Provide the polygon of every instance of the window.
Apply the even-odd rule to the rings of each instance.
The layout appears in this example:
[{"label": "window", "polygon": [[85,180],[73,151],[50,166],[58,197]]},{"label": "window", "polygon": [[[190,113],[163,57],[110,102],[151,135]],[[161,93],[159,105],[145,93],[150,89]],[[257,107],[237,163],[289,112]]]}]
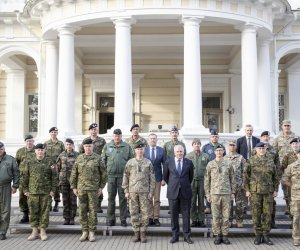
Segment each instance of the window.
[{"label": "window", "polygon": [[32,94],[28,95],[28,132],[31,133],[36,133],[38,130],[38,95],[36,94]]},{"label": "window", "polygon": [[281,126],[282,122],[285,118],[285,95],[283,94],[279,94],[278,97],[278,103],[279,111],[278,113],[279,128],[281,131]]}]

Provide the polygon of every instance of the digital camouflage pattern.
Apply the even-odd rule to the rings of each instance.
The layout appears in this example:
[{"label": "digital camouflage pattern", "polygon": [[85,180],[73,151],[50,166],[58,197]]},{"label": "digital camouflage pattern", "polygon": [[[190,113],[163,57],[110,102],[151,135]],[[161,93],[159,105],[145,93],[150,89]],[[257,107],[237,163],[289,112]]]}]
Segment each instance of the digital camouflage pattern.
[{"label": "digital camouflage pattern", "polygon": [[164,147],[165,157],[166,161],[169,158],[175,157],[174,152],[174,148],[176,145],[180,145],[183,146],[184,150],[184,155],[186,155],[186,147],[184,143],[178,140],[174,141],[169,141],[165,143],[163,149]]},{"label": "digital camouflage pattern", "polygon": [[127,143],[131,146],[132,152],[135,154],[134,150],[136,145],[140,144],[141,143],[145,145],[146,146],[148,146],[148,144],[147,140],[140,136],[135,140],[134,140],[132,136],[128,138],[124,141]]},{"label": "digital camouflage pattern", "polygon": [[290,151],[291,151],[290,141],[294,138],[295,138],[295,133],[292,132],[291,134],[285,136],[283,133],[284,132],[280,132],[279,136],[274,139],[272,145],[276,152],[278,152],[280,161],[281,162],[284,156],[285,155]]},{"label": "digital camouflage pattern", "polygon": [[[85,138],[83,141],[87,139],[92,139],[93,141],[94,149],[93,147],[93,152],[101,156],[103,148],[106,143],[105,139],[101,137],[97,136],[94,140],[90,137]],[[82,143],[80,146],[79,153],[84,153],[84,148]]]},{"label": "digital camouflage pattern", "polygon": [[48,194],[30,194],[28,200],[30,217],[29,215],[29,221],[31,225],[31,227],[34,227],[47,228],[49,223],[49,210],[52,199],[50,195]]}]

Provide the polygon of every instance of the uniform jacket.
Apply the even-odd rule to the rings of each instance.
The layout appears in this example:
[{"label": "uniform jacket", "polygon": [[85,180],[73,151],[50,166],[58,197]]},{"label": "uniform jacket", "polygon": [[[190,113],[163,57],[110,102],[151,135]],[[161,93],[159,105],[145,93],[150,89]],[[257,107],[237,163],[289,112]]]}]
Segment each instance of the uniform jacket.
[{"label": "uniform jacket", "polygon": [[192,161],[193,162],[194,170],[194,180],[204,180],[204,177],[206,170],[207,165],[209,161],[209,157],[207,154],[200,152],[199,156],[194,150],[186,155],[186,158]]},{"label": "uniform jacket", "polygon": [[290,141],[297,136],[292,132],[288,135],[284,135],[283,132],[280,132],[280,133],[273,141],[272,145],[276,151],[277,151],[279,155],[280,161],[281,162],[285,154],[286,155],[289,151],[293,150],[291,148]]},{"label": "uniform jacket", "polygon": [[[216,156],[214,152],[215,150],[215,145],[210,142],[210,143],[205,144],[202,148],[201,150],[202,152],[207,154],[209,156],[209,160],[211,161],[215,159]],[[225,147],[221,144],[220,143],[218,144],[222,145],[224,151],[224,155],[223,153],[224,157],[226,155],[226,151]]]},{"label": "uniform jacket", "polygon": [[[243,188],[243,173],[246,167],[246,161],[244,157],[241,155],[236,153],[232,155],[228,154],[224,157],[224,159],[229,161],[231,164],[234,170],[234,178],[236,186],[237,189],[239,189]],[[235,190],[237,191],[239,190]]]},{"label": "uniform jacket", "polygon": [[297,159],[297,154],[293,151],[288,152],[285,156],[284,156],[282,160],[281,167],[282,172],[284,172],[284,171],[287,167],[289,165],[296,161],[297,161],[298,157]]},{"label": "uniform jacket", "polygon": [[180,145],[183,146],[184,150],[184,155],[186,155],[186,147],[184,143],[178,140],[174,142],[173,141],[169,141],[164,144],[165,157],[166,161],[168,158],[173,158],[175,157],[174,152],[174,148],[176,145]]},{"label": "uniform jacket", "polygon": [[[93,146],[94,144],[93,152],[96,153],[101,156],[101,155],[103,148],[106,143],[105,139],[101,137],[97,136],[95,140],[93,140]],[[82,143],[80,146],[79,153],[84,153],[84,148]],[[87,139],[91,139],[91,137],[88,137],[83,140],[83,141]]]},{"label": "uniform jacket", "polygon": [[5,153],[1,160],[0,161],[0,186],[3,186],[9,184],[13,181],[13,183],[12,187],[17,188],[19,187],[19,169],[16,161],[15,158]]},{"label": "uniform jacket", "polygon": [[20,175],[20,186],[23,185],[23,179],[25,168],[25,161],[29,159],[35,158],[35,153],[34,149],[30,150],[29,150],[25,147],[19,148],[16,154],[16,160],[19,167]]},{"label": "uniform jacket", "polygon": [[[248,149],[247,138],[248,137],[244,136],[237,139],[236,149],[237,153],[241,154],[245,159],[248,159]],[[254,136],[252,136],[252,147],[253,149],[256,145],[256,144],[260,142],[260,139]]]},{"label": "uniform jacket", "polygon": [[299,201],[300,199],[300,164],[299,160],[298,160],[293,163],[289,165],[288,166],[285,170],[282,178],[284,182],[290,182],[291,184],[291,200],[296,201],[296,200]]},{"label": "uniform jacket", "polygon": [[170,199],[177,199],[180,191],[183,197],[183,199],[191,199],[192,195],[191,183],[193,180],[193,172],[194,168],[193,163],[189,159],[183,158],[181,165],[182,169],[181,174],[180,176],[177,170],[174,158],[169,158],[166,162],[164,166],[163,173],[164,179],[168,186],[167,187],[167,198]]},{"label": "uniform jacket", "polygon": [[49,157],[53,162],[56,162],[57,158],[61,152],[63,152],[65,150],[64,143],[61,141],[57,140],[54,144],[51,139],[45,142],[46,147],[45,150],[45,156]]},{"label": "uniform jacket", "polygon": [[60,154],[56,162],[58,167],[57,170],[58,170],[59,180],[59,185],[70,185],[70,178],[72,169],[75,163],[76,158],[78,157],[79,153],[75,151],[73,151],[69,153],[66,150]]},{"label": "uniform jacket", "polygon": [[148,144],[147,140],[140,136],[139,135],[138,139],[134,140],[132,136],[128,138],[125,141],[126,143],[130,145],[132,150],[133,154],[135,154],[134,150],[135,146],[136,145],[140,143],[145,144],[143,145],[148,146]]},{"label": "uniform jacket", "polygon": [[[155,178],[156,182],[161,182],[162,180],[162,173],[163,165],[165,161],[164,149],[158,146],[156,146],[156,156],[154,162],[151,162],[153,166],[154,170]],[[152,147],[148,146],[145,149],[144,153],[144,157],[150,160],[151,161],[151,152]]]}]

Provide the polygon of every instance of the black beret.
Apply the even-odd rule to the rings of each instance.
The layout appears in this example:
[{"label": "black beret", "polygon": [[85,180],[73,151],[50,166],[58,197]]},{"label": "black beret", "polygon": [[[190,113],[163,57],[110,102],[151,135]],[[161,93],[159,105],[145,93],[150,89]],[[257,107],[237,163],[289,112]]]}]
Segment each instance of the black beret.
[{"label": "black beret", "polygon": [[27,134],[26,136],[25,134],[24,141],[31,139],[33,139],[33,136],[31,134]]},{"label": "black beret", "polygon": [[84,145],[89,144],[93,144],[93,140],[89,138],[86,138],[83,142],[82,144]]},{"label": "black beret", "polygon": [[113,132],[113,134],[119,135],[123,134],[122,133],[121,129],[115,129]]},{"label": "black beret", "polygon": [[98,126],[96,123],[92,123],[91,125],[90,123],[89,130],[95,128],[99,127]]},{"label": "black beret", "polygon": [[143,143],[139,143],[135,145],[134,148],[134,149],[141,148],[142,148],[146,145]]},{"label": "black beret", "polygon": [[67,138],[66,141],[66,143],[74,144],[74,142],[71,138]]},{"label": "black beret", "polygon": [[49,129],[49,133],[51,133],[53,131],[58,131],[57,127],[53,127]]},{"label": "black beret", "polygon": [[130,131],[132,131],[132,129],[138,127],[138,128],[141,127],[137,124],[135,124],[131,126]]},{"label": "black beret", "polygon": [[270,132],[269,131],[265,131],[261,133],[261,137],[266,135],[269,136],[270,136]]},{"label": "black beret", "polygon": [[4,147],[4,145],[1,141],[0,144],[0,148]]},{"label": "black beret", "polygon": [[290,145],[291,144],[295,142],[299,142],[299,138],[294,138],[290,141]]},{"label": "black beret", "polygon": [[254,146],[257,148],[265,147],[265,143],[261,142],[258,143]]},{"label": "black beret", "polygon": [[215,130],[211,130],[211,135],[218,135],[218,132]]},{"label": "black beret", "polygon": [[175,126],[173,126],[170,130],[170,132],[175,131],[173,132],[178,132],[178,128]]},{"label": "black beret", "polygon": [[39,143],[37,144],[36,144],[34,148],[37,149],[45,149],[45,144]]},{"label": "black beret", "polygon": [[214,146],[214,150],[220,149],[220,148],[224,150],[223,146],[221,144],[217,144]]}]

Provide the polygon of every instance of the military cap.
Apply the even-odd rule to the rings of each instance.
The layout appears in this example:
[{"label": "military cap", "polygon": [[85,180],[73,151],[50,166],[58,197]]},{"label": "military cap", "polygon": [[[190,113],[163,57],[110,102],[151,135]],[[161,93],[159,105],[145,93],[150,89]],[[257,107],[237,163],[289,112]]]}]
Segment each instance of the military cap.
[{"label": "military cap", "polygon": [[215,130],[211,130],[211,135],[218,135],[218,132]]},{"label": "military cap", "polygon": [[170,130],[170,132],[175,131],[173,132],[178,132],[178,128],[176,126],[172,126]]},{"label": "military cap", "polygon": [[299,142],[300,141],[299,138],[295,137],[297,138],[293,138],[290,142],[290,144],[294,143],[295,142]]},{"label": "military cap", "polygon": [[228,143],[228,145],[236,145],[236,140],[229,140]]},{"label": "military cap", "polygon": [[201,144],[201,143],[200,139],[196,138],[194,138],[192,142],[192,145],[197,143],[200,144]]},{"label": "military cap", "polygon": [[34,148],[37,149],[45,149],[45,144],[39,143],[37,144],[36,144]]},{"label": "military cap", "polygon": [[265,135],[270,136],[270,132],[268,131],[264,131],[261,133],[261,138],[263,136],[267,136]]},{"label": "military cap", "polygon": [[265,143],[261,142],[257,143],[255,146],[256,148],[260,148],[265,146]]},{"label": "military cap", "polygon": [[283,120],[282,123],[282,125],[291,125],[291,121],[289,120]]},{"label": "military cap", "polygon": [[214,150],[221,149],[223,149],[223,146],[221,144],[217,144],[214,146]]},{"label": "military cap", "polygon": [[67,138],[66,141],[66,143],[74,144],[74,142],[71,138]]},{"label": "military cap", "polygon": [[134,148],[135,149],[139,148],[143,148],[145,146],[144,143],[139,143],[135,145]]},{"label": "military cap", "polygon": [[93,140],[89,138],[86,138],[83,142],[82,144],[84,145],[88,144],[92,144],[93,142]]},{"label": "military cap", "polygon": [[91,125],[90,123],[89,130],[95,128],[99,127],[98,126],[97,123],[92,123]]},{"label": "military cap", "polygon": [[4,145],[1,141],[0,144],[0,148],[4,147]]},{"label": "military cap", "polygon": [[119,135],[123,134],[122,133],[121,129],[115,129],[113,132],[113,134]]},{"label": "military cap", "polygon": [[51,133],[53,131],[58,131],[57,127],[53,127],[49,129],[49,133]]},{"label": "military cap", "polygon": [[33,136],[31,134],[27,134],[26,136],[25,134],[24,141],[31,139],[33,139]]},{"label": "military cap", "polygon": [[131,126],[130,131],[132,131],[132,129],[137,127],[137,128],[141,127],[137,124],[135,124]]}]

